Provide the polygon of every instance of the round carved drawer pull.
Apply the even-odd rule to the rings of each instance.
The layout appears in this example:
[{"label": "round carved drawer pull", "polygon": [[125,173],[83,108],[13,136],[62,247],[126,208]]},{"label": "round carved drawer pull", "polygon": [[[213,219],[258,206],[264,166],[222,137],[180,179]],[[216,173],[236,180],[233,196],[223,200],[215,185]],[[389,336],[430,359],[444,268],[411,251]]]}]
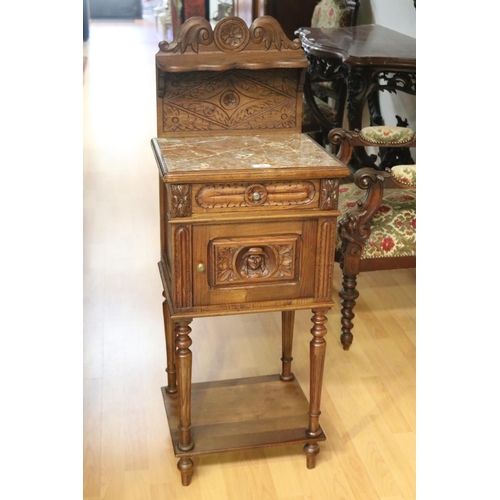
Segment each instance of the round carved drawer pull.
[{"label": "round carved drawer pull", "polygon": [[266,202],[268,194],[265,186],[261,184],[252,184],[247,187],[244,194],[244,198],[246,203],[251,206],[261,206]]},{"label": "round carved drawer pull", "polygon": [[206,268],[204,264],[200,263],[197,266],[197,271],[201,273],[205,272]]}]

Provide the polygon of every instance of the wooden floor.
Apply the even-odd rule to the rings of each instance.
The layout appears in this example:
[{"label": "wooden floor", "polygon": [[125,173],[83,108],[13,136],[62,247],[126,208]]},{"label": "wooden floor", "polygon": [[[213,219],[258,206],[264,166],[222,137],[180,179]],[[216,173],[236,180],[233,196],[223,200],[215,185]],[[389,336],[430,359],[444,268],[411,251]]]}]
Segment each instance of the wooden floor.
[{"label": "wooden floor", "polygon": [[[152,19],[132,22],[93,22],[83,53],[88,56],[84,80],[84,499],[129,500],[203,499],[224,500],[328,500],[398,500],[415,498],[415,323],[415,270],[404,270],[364,273],[359,278],[360,297],[356,308],[354,342],[349,352],[344,352],[339,344],[340,323],[338,306],[330,312],[327,354],[320,421],[327,436],[313,470],[308,470],[300,445],[198,457],[191,486],[182,487],[170,440],[161,391],[166,382],[161,287],[157,266],[159,258],[158,175],[149,142],[155,135],[155,106],[154,57],[159,39]],[[281,346],[278,313],[193,320],[193,382],[274,374],[280,371]],[[308,350],[311,312],[303,311],[296,314],[293,370],[303,389],[308,391]],[[334,286],[338,290],[340,279],[338,267]]]}]

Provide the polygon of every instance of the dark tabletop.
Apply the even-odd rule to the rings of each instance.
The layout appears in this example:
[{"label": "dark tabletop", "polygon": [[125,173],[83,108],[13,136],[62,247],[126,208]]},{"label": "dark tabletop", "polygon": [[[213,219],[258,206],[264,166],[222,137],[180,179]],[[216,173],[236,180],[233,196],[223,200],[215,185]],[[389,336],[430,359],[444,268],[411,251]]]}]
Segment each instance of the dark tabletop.
[{"label": "dark tabletop", "polygon": [[389,66],[393,65],[415,67],[416,61],[416,39],[379,25],[360,25],[360,26],[340,28],[301,28],[296,31],[306,52],[320,57],[342,59],[344,63],[351,66],[355,65],[366,66]]}]

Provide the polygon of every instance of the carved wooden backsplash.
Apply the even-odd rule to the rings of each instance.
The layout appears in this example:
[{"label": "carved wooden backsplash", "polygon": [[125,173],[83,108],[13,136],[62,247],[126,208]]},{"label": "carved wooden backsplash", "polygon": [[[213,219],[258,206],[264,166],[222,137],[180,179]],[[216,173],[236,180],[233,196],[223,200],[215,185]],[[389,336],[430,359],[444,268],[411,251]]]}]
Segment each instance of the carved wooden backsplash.
[{"label": "carved wooden backsplash", "polygon": [[159,88],[159,96],[162,100],[162,111],[163,133],[180,132],[274,129],[290,129],[298,126],[297,91],[297,69],[270,69],[254,71],[250,70],[233,70],[221,72],[203,72],[169,73],[162,75],[163,81]]}]

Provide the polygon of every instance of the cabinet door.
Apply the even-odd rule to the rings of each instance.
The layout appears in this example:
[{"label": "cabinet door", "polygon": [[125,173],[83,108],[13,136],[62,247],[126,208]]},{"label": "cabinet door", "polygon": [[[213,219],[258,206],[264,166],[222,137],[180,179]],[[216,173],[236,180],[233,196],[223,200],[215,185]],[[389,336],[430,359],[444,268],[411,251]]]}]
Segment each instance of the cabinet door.
[{"label": "cabinet door", "polygon": [[284,222],[243,223],[234,223],[193,227],[193,303],[194,307],[221,304],[258,303],[262,301],[310,298],[314,296],[315,269],[315,259],[317,239],[317,220],[293,220]]}]

